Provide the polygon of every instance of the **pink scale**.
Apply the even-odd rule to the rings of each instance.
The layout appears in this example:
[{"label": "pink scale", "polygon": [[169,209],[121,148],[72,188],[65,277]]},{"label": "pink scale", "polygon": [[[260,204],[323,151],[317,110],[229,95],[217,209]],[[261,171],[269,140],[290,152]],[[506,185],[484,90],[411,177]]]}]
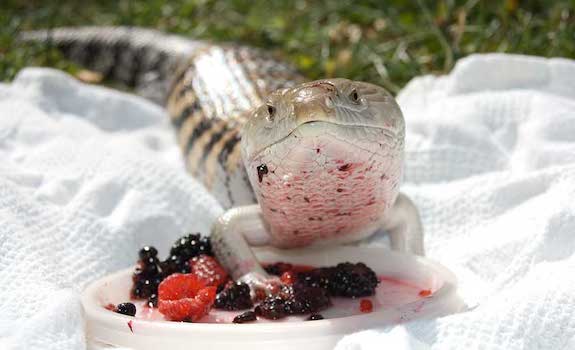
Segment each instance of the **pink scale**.
[{"label": "pink scale", "polygon": [[[230,323],[240,312],[213,310],[198,323],[168,322],[156,309],[146,307],[143,302],[135,302],[138,311],[135,317],[124,316],[108,310],[104,306],[128,301],[131,284],[131,268],[105,277],[91,284],[83,294],[83,304],[86,312],[88,338],[94,348],[113,346],[141,349],[189,349],[192,343],[194,348],[211,349],[228,349],[233,343],[233,349],[253,349],[264,344],[275,349],[293,349],[299,346],[306,349],[332,349],[340,338],[357,331],[387,326],[415,319],[435,317],[460,311],[463,305],[456,292],[456,279],[450,271],[437,263],[425,258],[393,252],[384,248],[364,247],[328,247],[321,249],[280,250],[264,248],[257,249],[256,253],[260,261],[269,262],[285,261],[296,265],[329,266],[345,261],[365,263],[377,272],[381,281],[373,297],[355,299],[333,298],[331,307],[321,312],[325,320],[305,321],[308,316],[294,316],[278,321],[259,319],[254,323],[238,324]],[[364,313],[360,311],[360,302],[364,299],[370,300],[373,306],[372,312]]]}]

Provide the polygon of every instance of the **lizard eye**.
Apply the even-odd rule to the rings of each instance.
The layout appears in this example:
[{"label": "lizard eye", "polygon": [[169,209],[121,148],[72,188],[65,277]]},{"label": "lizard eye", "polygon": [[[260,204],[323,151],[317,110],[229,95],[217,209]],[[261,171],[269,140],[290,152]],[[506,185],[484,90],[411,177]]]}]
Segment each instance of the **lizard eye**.
[{"label": "lizard eye", "polygon": [[274,117],[275,117],[276,109],[275,107],[269,104],[267,105],[268,119],[268,120],[273,121]]},{"label": "lizard eye", "polygon": [[352,102],[357,103],[359,102],[359,95],[356,89],[353,89],[349,95],[349,99],[350,98]]}]

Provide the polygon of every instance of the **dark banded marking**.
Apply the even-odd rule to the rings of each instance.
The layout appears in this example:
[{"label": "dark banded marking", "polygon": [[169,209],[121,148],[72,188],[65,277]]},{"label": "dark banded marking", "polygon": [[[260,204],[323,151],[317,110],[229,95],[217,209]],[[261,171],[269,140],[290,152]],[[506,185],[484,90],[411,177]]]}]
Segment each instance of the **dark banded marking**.
[{"label": "dark banded marking", "polygon": [[186,120],[187,119],[191,116],[195,114],[201,113],[202,109],[202,108],[199,103],[198,100],[194,100],[192,103],[187,105],[177,118],[172,118],[172,124],[176,130],[176,131],[180,129]]},{"label": "dark banded marking", "polygon": [[197,169],[191,166],[195,165],[189,162],[190,155],[193,151],[196,142],[202,135],[210,130],[215,122],[215,120],[204,118],[202,118],[200,122],[195,126],[191,134],[186,141],[185,151],[185,155],[187,160],[187,162],[189,169],[192,173],[196,173]]},{"label": "dark banded marking", "polygon": [[205,172],[203,167],[201,166],[203,157],[206,151],[206,145],[210,140],[213,135],[221,130],[225,129],[227,125],[227,120],[218,119],[214,120],[209,130],[205,132],[195,141],[193,146],[187,156],[188,163],[190,168],[194,170],[194,174],[197,175],[200,171]]},{"label": "dark banded marking", "polygon": [[226,124],[222,129],[211,135],[209,142],[204,146],[204,150],[201,161],[203,165],[206,161],[206,160],[217,142],[219,142],[225,134],[229,132],[231,128]]},{"label": "dark banded marking", "polygon": [[221,154],[222,150],[229,140],[234,138],[237,134],[236,126],[232,125],[227,125],[225,132],[213,146],[210,150],[204,153],[205,158],[201,165],[205,168],[204,177],[204,181],[208,187],[211,186],[216,174],[216,170],[219,164],[223,168],[225,173],[230,173],[226,171],[225,163],[219,162],[219,155]]},{"label": "dark banded marking", "polygon": [[197,111],[199,112],[192,113],[185,119],[180,128],[177,132],[178,138],[178,142],[183,155],[187,156],[188,141],[197,125],[203,120],[203,116],[201,112]]},{"label": "dark banded marking", "polygon": [[176,129],[177,130],[181,128],[186,119],[190,117],[192,115],[197,112],[201,112],[201,107],[198,100],[196,99],[191,103],[187,104],[185,108],[174,118],[173,116],[171,120],[173,125]]},{"label": "dark banded marking", "polygon": [[232,137],[223,145],[222,150],[218,156],[218,161],[222,164],[226,164],[229,155],[240,141],[241,137],[238,130],[233,130],[233,137]]}]

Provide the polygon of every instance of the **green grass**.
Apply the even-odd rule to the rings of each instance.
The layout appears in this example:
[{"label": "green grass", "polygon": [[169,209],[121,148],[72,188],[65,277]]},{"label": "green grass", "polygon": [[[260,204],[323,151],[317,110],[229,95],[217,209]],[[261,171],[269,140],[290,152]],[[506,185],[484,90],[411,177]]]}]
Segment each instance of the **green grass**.
[{"label": "green grass", "polygon": [[430,73],[437,74],[448,72],[458,58],[474,53],[505,52],[549,56],[575,57],[575,1],[521,1],[517,0],[485,1],[472,0],[464,1],[448,0],[438,1],[420,0],[406,1],[392,0],[355,1],[351,0],[333,1],[210,0],[89,1],[63,0],[47,5],[47,1],[21,0],[3,0],[0,11],[0,80],[9,80],[25,65],[49,65],[72,72],[76,69],[55,52],[40,46],[17,46],[13,39],[17,31],[61,26],[104,25],[134,25],[155,28],[196,38],[244,43],[280,52],[311,78],[338,76],[369,81],[380,84],[396,92],[414,76]]}]

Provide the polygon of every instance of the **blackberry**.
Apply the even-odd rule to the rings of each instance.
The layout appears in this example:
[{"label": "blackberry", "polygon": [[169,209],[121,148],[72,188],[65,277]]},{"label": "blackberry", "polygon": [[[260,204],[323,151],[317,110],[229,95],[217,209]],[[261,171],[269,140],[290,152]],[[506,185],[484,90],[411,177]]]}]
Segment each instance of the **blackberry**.
[{"label": "blackberry", "polygon": [[258,320],[254,311],[248,311],[246,312],[241,314],[237,316],[233,319],[233,323],[243,323],[250,322]]},{"label": "blackberry", "polygon": [[296,275],[296,280],[294,283],[295,286],[300,286],[317,287],[329,290],[330,282],[335,271],[335,268],[331,267],[325,267],[323,268],[319,268],[304,272],[301,272]]},{"label": "blackberry", "polygon": [[254,309],[255,315],[274,320],[286,317],[287,315],[285,311],[285,300],[281,298],[277,297],[268,297],[260,304]]},{"label": "blackberry", "polygon": [[[163,278],[162,271],[159,260],[153,256],[147,256],[147,252],[141,255],[147,258],[140,260],[133,274],[133,284],[131,293],[134,298],[144,299],[148,298],[154,294],[157,294],[157,289]],[[139,252],[145,251],[146,246]]]},{"label": "blackberry", "polygon": [[203,237],[199,234],[188,234],[187,236],[183,236],[174,243],[170,251],[170,255],[179,257],[186,262],[192,258],[203,254],[213,256],[213,254],[210,241],[208,237]]},{"label": "blackberry", "polygon": [[359,263],[353,264],[348,262],[338,264],[335,268],[335,271],[330,278],[329,289],[329,293],[331,296],[354,297],[352,298],[359,297],[371,296],[375,294],[375,289],[379,282],[376,273],[363,263]]},{"label": "blackberry", "polygon": [[158,295],[156,294],[152,294],[148,299],[147,303],[149,307],[150,307],[154,308],[158,306]]},{"label": "blackberry", "polygon": [[157,257],[157,253],[158,253],[156,248],[152,246],[144,246],[139,252],[139,259],[142,260],[146,260],[150,258],[154,258]]},{"label": "blackberry", "polygon": [[210,240],[208,237],[203,237],[199,234],[189,234],[182,237],[173,244],[170,250],[170,254],[166,260],[161,263],[161,267],[163,272],[164,277],[165,277],[173,273],[190,273],[190,268],[188,263],[190,259],[203,254],[213,256]]},{"label": "blackberry", "polygon": [[264,267],[265,270],[268,274],[276,276],[280,276],[284,273],[293,269],[293,265],[288,263],[278,262],[279,263],[269,264]]},{"label": "blackberry", "polygon": [[255,309],[256,315],[269,319],[276,320],[291,315],[298,315],[312,313],[322,310],[329,306],[331,302],[325,290],[321,288],[304,286],[298,287],[284,286],[279,295],[267,298],[259,305]]},{"label": "blackberry", "polygon": [[125,315],[131,316],[135,316],[136,312],[136,307],[133,303],[127,302],[126,303],[122,303],[117,305],[116,308],[116,312]]},{"label": "blackberry", "polygon": [[325,318],[320,314],[314,314],[310,315],[308,319],[307,320],[309,321],[322,320]]},{"label": "blackberry", "polygon": [[162,270],[164,277],[166,277],[174,273],[190,273],[190,268],[187,260],[185,260],[180,257],[175,255],[171,255],[164,261],[159,264]]},{"label": "blackberry", "polygon": [[217,295],[213,306],[217,309],[221,309],[231,311],[241,310],[248,309],[253,307],[253,305],[250,294],[250,288],[247,284],[239,282],[235,282],[230,286],[224,289]]},{"label": "blackberry", "polygon": [[293,300],[299,304],[299,308],[296,313],[300,314],[315,313],[324,309],[331,305],[331,301],[328,294],[325,289],[317,287],[309,287],[293,286]]},{"label": "blackberry", "polygon": [[334,267],[324,267],[305,272],[298,273],[294,285],[299,286],[319,287],[327,290],[329,296],[348,297],[362,297],[374,295],[376,286],[379,282],[374,271],[362,263],[358,263],[354,264],[348,262],[341,263]]}]

